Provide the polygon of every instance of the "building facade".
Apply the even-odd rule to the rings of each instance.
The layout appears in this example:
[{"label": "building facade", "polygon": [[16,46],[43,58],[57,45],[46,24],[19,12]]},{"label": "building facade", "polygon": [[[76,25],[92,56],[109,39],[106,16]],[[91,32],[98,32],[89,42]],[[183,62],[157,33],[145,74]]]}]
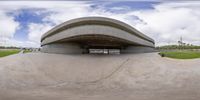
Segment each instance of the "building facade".
[{"label": "building facade", "polygon": [[77,54],[78,53],[96,53],[100,52],[107,53],[131,53],[146,52],[150,52],[154,51],[154,40],[140,32],[134,28],[127,24],[117,20],[103,17],[82,17],[84,18],[79,18],[70,20],[63,23],[55,27],[43,35],[41,39],[41,52],[52,53]]}]

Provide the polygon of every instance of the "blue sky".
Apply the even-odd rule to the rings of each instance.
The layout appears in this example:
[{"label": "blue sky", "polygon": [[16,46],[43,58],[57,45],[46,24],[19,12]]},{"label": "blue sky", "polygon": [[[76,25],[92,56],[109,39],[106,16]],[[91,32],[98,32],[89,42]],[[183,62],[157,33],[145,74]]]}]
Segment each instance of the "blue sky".
[{"label": "blue sky", "polygon": [[[156,45],[175,44],[181,35],[185,41],[185,42],[195,44],[200,44],[198,36],[199,36],[200,30],[196,29],[200,26],[199,22],[200,12],[199,14],[200,6],[200,2],[158,2],[136,1],[108,1],[110,2],[102,1],[0,1],[0,27],[2,27],[0,30],[0,45],[14,46],[27,47],[39,47],[41,35],[57,25],[63,22],[74,18],[92,16],[98,16],[114,18],[127,23],[145,34],[151,37],[156,40]],[[193,26],[187,24],[190,22],[193,22]],[[193,30],[193,32],[190,31]]]},{"label": "blue sky", "polygon": [[[28,39],[27,40],[28,34],[28,27],[29,23],[44,23],[44,21],[42,21],[43,18],[49,14],[47,13],[43,13],[39,15],[35,13],[38,11],[44,10],[42,9],[37,9],[31,8],[33,9],[28,8],[26,9],[20,9],[20,10],[19,14],[15,15],[14,16],[14,20],[20,23],[20,25],[19,29],[17,29],[16,33],[15,31],[14,39],[21,41],[27,41]],[[12,14],[12,13],[13,12],[9,13]]]}]

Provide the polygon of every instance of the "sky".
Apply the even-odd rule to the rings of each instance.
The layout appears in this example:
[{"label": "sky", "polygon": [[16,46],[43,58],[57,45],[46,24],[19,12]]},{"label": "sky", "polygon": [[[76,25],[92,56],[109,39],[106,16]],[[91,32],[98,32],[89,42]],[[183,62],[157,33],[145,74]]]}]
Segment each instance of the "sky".
[{"label": "sky", "polygon": [[108,1],[99,1],[94,1],[0,1],[0,46],[6,46],[29,47],[40,47],[40,39],[43,34],[52,28],[62,23],[71,19],[82,17],[94,16],[107,17],[116,19],[126,23],[130,25],[141,32],[155,40],[155,45],[157,46],[173,44],[177,44],[177,41],[182,37],[184,42],[196,45],[200,45],[200,2],[196,1],[181,1],[177,2],[147,1],[128,1],[124,0]]}]

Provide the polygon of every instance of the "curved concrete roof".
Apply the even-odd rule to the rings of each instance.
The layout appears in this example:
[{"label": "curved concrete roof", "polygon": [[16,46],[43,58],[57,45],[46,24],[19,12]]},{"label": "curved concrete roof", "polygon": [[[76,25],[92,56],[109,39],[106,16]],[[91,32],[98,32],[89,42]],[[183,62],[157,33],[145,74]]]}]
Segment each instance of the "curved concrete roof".
[{"label": "curved concrete roof", "polygon": [[64,39],[69,38],[80,36],[89,35],[101,35],[110,36],[124,40],[141,45],[147,46],[154,47],[154,40],[145,35],[138,31],[136,29],[125,23],[117,20],[103,17],[85,17],[83,18],[79,18],[70,20],[63,23],[55,27],[43,35],[41,41],[41,45],[45,45],[51,43]]}]

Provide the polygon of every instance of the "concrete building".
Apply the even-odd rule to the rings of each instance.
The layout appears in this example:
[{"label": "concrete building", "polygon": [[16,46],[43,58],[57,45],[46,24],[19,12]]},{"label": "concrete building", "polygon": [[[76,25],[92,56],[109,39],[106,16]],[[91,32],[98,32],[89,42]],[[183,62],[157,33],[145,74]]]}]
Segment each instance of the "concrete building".
[{"label": "concrete building", "polygon": [[85,17],[83,18],[79,18],[70,20],[63,23],[55,27],[43,35],[41,39],[41,45],[42,49],[41,50],[42,52],[51,53],[64,53],[68,54],[81,53],[129,53],[148,52],[152,52],[154,49],[154,40],[145,35],[138,31],[134,28],[127,24],[117,20],[103,17]]}]

